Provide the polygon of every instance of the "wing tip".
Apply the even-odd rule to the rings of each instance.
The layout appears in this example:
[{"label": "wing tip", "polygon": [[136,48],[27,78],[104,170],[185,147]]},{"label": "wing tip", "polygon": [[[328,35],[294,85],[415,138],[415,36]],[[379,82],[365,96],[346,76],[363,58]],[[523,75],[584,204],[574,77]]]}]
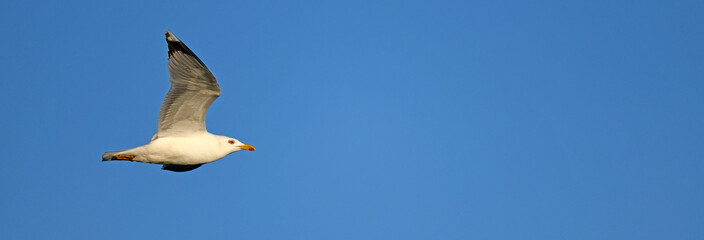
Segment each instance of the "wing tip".
[{"label": "wing tip", "polygon": [[170,29],[167,29],[166,34],[165,32],[166,38],[167,41],[177,42],[181,42]]},{"label": "wing tip", "polygon": [[194,53],[179,39],[176,36],[171,30],[167,30],[166,34],[165,32],[166,39],[168,46],[168,56],[171,57],[176,52],[180,52],[184,54],[189,55],[196,59],[202,66],[206,65],[197,57],[195,53]]},{"label": "wing tip", "polygon": [[165,164],[162,166],[162,170],[166,170],[176,172],[185,172],[193,170],[203,165],[203,164],[184,165],[170,164]]}]

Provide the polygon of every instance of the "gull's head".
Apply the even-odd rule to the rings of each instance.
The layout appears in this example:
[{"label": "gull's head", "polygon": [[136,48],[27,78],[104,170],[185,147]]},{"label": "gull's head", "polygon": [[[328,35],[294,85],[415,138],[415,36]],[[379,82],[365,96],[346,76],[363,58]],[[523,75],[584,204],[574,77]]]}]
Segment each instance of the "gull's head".
[{"label": "gull's head", "polygon": [[232,153],[233,152],[244,150],[255,151],[255,147],[251,145],[243,143],[240,141],[236,139],[227,137],[223,137],[221,141],[224,141],[224,145],[229,147]]}]

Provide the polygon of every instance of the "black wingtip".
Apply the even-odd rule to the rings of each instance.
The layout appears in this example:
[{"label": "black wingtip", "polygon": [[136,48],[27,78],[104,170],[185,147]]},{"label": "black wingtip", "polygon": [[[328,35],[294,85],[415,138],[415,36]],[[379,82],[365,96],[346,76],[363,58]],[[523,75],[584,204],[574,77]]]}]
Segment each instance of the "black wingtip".
[{"label": "black wingtip", "polygon": [[169,48],[168,55],[170,57],[172,57],[175,52],[181,52],[184,54],[189,55],[196,59],[201,65],[205,66],[205,65],[187,46],[170,31],[172,30],[168,30],[165,34],[167,43]]},{"label": "black wingtip", "polygon": [[199,167],[204,164],[186,165],[166,164],[165,163],[162,167],[163,170],[167,170],[177,172],[183,172],[190,171]]}]

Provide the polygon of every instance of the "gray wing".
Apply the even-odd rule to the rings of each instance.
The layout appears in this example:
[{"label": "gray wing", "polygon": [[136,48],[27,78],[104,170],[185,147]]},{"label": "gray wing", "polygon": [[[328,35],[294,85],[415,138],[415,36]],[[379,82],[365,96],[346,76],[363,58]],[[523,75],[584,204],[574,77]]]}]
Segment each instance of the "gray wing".
[{"label": "gray wing", "polygon": [[206,131],[205,120],[207,111],[210,106],[221,93],[220,88],[215,77],[200,59],[182,42],[169,30],[166,33],[166,40],[169,48],[168,55],[171,87],[160,110],[157,136],[169,136],[186,134],[196,132]]}]

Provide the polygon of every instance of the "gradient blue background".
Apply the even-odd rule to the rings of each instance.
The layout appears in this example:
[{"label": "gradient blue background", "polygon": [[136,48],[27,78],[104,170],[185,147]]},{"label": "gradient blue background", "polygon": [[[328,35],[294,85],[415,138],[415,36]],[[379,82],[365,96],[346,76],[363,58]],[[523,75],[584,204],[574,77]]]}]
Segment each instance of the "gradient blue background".
[{"label": "gradient blue background", "polygon": [[[225,1],[3,1],[0,5],[0,43],[2,47],[0,92],[2,171],[0,178],[0,239],[704,239],[704,3],[700,1],[262,1],[241,2]],[[101,153],[144,145],[155,133],[158,111],[169,86],[164,32],[170,28],[199,56],[219,79],[223,94],[209,110],[207,126],[211,132],[232,136],[258,147],[257,152],[238,152],[186,174],[162,171],[158,165],[126,162],[100,162]]]}]

